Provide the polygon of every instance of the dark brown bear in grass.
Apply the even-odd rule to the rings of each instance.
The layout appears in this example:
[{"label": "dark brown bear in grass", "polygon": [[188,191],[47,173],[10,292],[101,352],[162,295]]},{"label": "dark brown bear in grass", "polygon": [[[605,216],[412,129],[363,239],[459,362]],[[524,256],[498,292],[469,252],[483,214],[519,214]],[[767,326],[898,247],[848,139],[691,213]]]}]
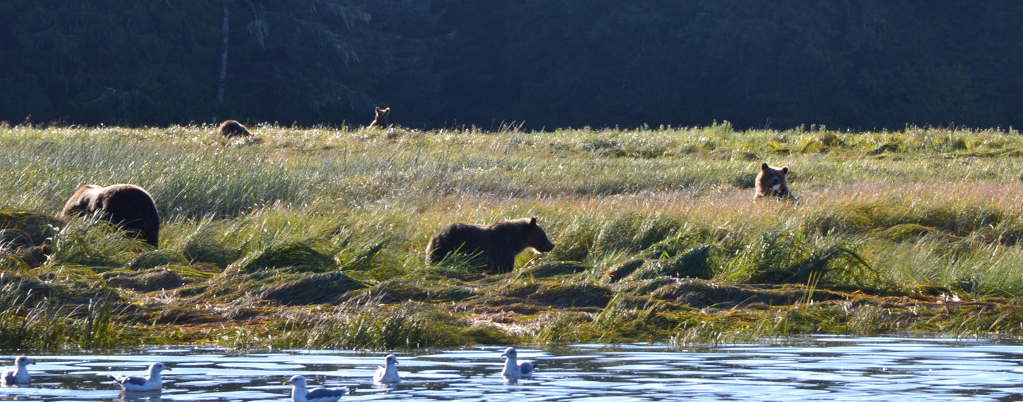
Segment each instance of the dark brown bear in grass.
[{"label": "dark brown bear in grass", "polygon": [[427,262],[432,264],[439,263],[454,252],[468,256],[474,256],[480,265],[486,264],[487,271],[491,273],[504,273],[513,271],[515,256],[529,247],[541,252],[547,252],[553,249],[554,245],[548,238],[545,232],[537,223],[537,217],[526,219],[509,220],[488,226],[482,226],[458,223],[448,226],[431,240],[426,250]]},{"label": "dark brown bear in grass", "polygon": [[252,135],[246,127],[236,120],[226,120],[219,125],[218,132],[220,135],[227,138],[240,137],[250,137]]},{"label": "dark brown bear in grass", "polygon": [[763,163],[756,179],[756,198],[771,196],[783,198],[793,198],[787,185],[786,176],[789,170],[787,166],[777,169],[770,166],[767,163]]},{"label": "dark brown bear in grass", "polygon": [[99,212],[103,219],[121,227],[130,234],[145,241],[153,246],[157,246],[160,226],[160,220],[153,197],[145,190],[140,187],[129,184],[118,184],[105,187],[94,185],[85,185],[78,188],[66,203],[58,218],[66,219],[72,215],[85,215]]},{"label": "dark brown bear in grass", "polygon": [[390,107],[384,108],[378,107],[374,107],[374,119],[367,128],[386,128],[390,125],[389,122],[389,114],[391,110]]}]

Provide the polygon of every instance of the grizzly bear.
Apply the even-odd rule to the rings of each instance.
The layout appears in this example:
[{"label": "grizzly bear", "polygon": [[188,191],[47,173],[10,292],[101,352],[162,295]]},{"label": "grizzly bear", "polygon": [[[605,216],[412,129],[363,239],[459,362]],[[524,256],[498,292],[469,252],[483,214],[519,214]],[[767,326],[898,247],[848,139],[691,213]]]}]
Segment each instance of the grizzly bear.
[{"label": "grizzly bear", "polygon": [[526,219],[511,220],[485,226],[457,223],[447,227],[431,239],[426,250],[428,264],[437,264],[453,253],[457,253],[473,257],[476,263],[486,266],[488,273],[504,273],[513,271],[515,256],[529,247],[541,252],[547,252],[553,249],[554,245],[548,238],[545,232],[537,223],[537,217]]},{"label": "grizzly bear", "polygon": [[777,169],[770,166],[766,163],[762,163],[761,169],[756,178],[756,193],[755,198],[759,198],[767,196],[772,196],[791,199],[794,198],[788,189],[786,177],[789,170],[787,166]]},{"label": "grizzly bear", "polygon": [[236,120],[226,120],[219,125],[218,132],[220,135],[227,138],[240,137],[249,137],[253,135],[248,131],[246,127]]},{"label": "grizzly bear", "polygon": [[379,107],[374,107],[374,119],[367,128],[385,128],[389,126],[389,122],[388,120],[390,111],[391,111],[390,107],[383,108]]},{"label": "grizzly bear", "polygon": [[100,213],[103,219],[121,227],[130,234],[145,241],[154,247],[158,245],[160,221],[155,202],[150,194],[142,188],[131,184],[117,184],[106,187],[94,185],[85,185],[78,188],[66,203],[58,218],[66,219],[73,214],[82,215]]}]

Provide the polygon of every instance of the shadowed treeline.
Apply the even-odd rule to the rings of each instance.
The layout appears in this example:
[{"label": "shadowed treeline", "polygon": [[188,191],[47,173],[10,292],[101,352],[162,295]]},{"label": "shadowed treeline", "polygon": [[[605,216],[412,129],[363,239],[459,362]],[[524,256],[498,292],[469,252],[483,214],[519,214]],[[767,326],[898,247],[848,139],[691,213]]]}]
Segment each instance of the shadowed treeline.
[{"label": "shadowed treeline", "polygon": [[1023,74],[1023,31],[1018,29],[1023,3],[1008,1],[972,2],[894,0],[813,2],[716,0],[627,2],[607,0],[544,1],[426,0],[231,0],[195,2],[35,1],[12,0],[0,5],[0,120],[94,124],[160,125],[236,118],[244,122],[275,121],[285,124],[369,123],[374,106],[394,106],[393,123],[429,127],[472,124],[495,129],[505,121],[524,121],[527,127],[693,125],[727,120],[739,127],[791,127],[805,122],[836,128],[902,128],[906,125],[1020,126],[1023,107]]}]

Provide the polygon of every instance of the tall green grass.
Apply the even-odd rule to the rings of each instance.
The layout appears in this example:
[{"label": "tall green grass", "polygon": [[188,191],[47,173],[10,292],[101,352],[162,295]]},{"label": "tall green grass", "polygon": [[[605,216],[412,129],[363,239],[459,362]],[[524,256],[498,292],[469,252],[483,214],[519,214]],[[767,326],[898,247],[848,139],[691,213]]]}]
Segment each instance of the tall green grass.
[{"label": "tall green grass", "polygon": [[[390,328],[348,310],[309,312],[275,321],[279,332],[296,334],[262,344],[313,347],[390,348],[456,343],[427,324],[439,311],[452,317],[524,302],[514,291],[608,288],[616,294],[608,305],[573,306],[574,312],[533,311],[522,314],[562,329],[586,321],[586,329],[558,332],[522,324],[509,325],[500,331],[556,343],[572,337],[607,340],[626,333],[676,336],[682,345],[715,327],[699,322],[658,321],[682,307],[657,291],[668,281],[696,275],[717,284],[770,283],[902,295],[953,293],[967,297],[1022,297],[1023,289],[1023,173],[1016,168],[1023,157],[1023,138],[1016,131],[912,128],[897,132],[842,133],[818,127],[736,132],[727,123],[714,126],[649,130],[557,130],[549,132],[445,130],[427,132],[260,126],[254,130],[260,141],[232,143],[216,138],[211,127],[125,128],[0,127],[1,211],[31,211],[33,215],[0,214],[0,265],[8,272],[49,281],[106,287],[105,273],[166,267],[190,278],[187,290],[157,297],[116,290],[123,297],[157,305],[244,304],[273,308],[258,297],[270,286],[322,272],[340,271],[389,297],[382,308],[363,306],[370,313],[394,318]],[[425,266],[423,250],[430,237],[451,222],[488,223],[535,214],[557,247],[543,256],[525,252],[517,261],[524,274],[492,279],[454,261],[438,267]],[[110,184],[124,182],[142,185],[154,195],[164,222],[158,253],[93,218],[74,219],[64,226],[39,217],[53,217],[74,189],[85,183]],[[790,185],[800,201],[753,200],[753,181],[761,161],[791,167]],[[19,253],[27,237],[41,237],[54,251],[41,267],[29,269]],[[443,325],[474,328],[475,335],[457,335],[459,340],[496,337],[467,317]],[[608,283],[606,271],[637,260],[638,270]],[[869,333],[866,309],[849,327]],[[794,328],[763,324],[754,332],[779,333]],[[10,317],[29,317],[30,307],[8,310]],[[432,307],[404,305],[413,294]],[[23,225],[22,215],[49,224]],[[579,267],[564,276],[551,267]],[[297,338],[302,330],[321,335]]]},{"label": "tall green grass", "polygon": [[104,348],[136,344],[138,340],[137,334],[128,328],[115,322],[115,308],[113,302],[107,299],[92,299],[83,304],[75,305],[50,297],[35,293],[25,281],[15,279],[4,281],[0,288],[0,348],[7,350],[20,350],[24,349],[49,350],[66,347],[91,348]]}]

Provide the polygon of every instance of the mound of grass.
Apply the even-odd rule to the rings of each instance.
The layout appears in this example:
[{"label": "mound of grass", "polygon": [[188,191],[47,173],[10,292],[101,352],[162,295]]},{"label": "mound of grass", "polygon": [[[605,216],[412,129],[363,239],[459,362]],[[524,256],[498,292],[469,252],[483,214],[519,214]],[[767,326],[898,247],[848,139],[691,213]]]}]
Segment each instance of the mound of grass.
[{"label": "mound of grass", "polygon": [[0,247],[6,247],[13,248],[39,246],[53,237],[62,225],[60,221],[51,216],[20,210],[2,209],[0,213]]},{"label": "mound of grass", "polygon": [[0,274],[0,288],[5,290],[5,296],[13,300],[18,300],[36,302],[43,298],[60,297],[67,291],[60,286],[34,279],[11,274],[7,272]]},{"label": "mound of grass", "polygon": [[375,294],[383,303],[389,303],[411,301],[423,301],[431,299],[429,292],[411,281],[401,280],[388,280],[380,283],[367,291]]},{"label": "mound of grass", "polygon": [[911,238],[918,237],[934,232],[935,228],[913,223],[906,223],[893,226],[882,231],[883,236],[894,241],[904,241]]},{"label": "mound of grass", "polygon": [[169,264],[187,265],[188,263],[184,256],[174,251],[160,249],[162,250],[152,250],[140,253],[128,266],[128,268],[137,271],[141,271]]},{"label": "mound of grass", "polygon": [[283,268],[298,272],[323,272],[337,268],[337,262],[333,256],[322,252],[303,242],[297,242],[266,248],[249,259],[242,266],[242,272],[249,273],[268,269]]},{"label": "mound of grass", "polygon": [[756,182],[757,172],[741,172],[734,176],[729,180],[729,184],[737,188],[742,189],[751,189],[756,186]]},{"label": "mound of grass", "polygon": [[536,324],[540,329],[534,338],[538,343],[552,346],[563,345],[575,342],[579,342],[585,335],[581,333],[581,329],[592,322],[592,319],[586,314],[579,312],[559,312],[546,314],[537,319]]},{"label": "mound of grass", "polygon": [[0,269],[7,269],[16,271],[23,269],[37,268],[45,263],[53,252],[52,247],[47,244],[42,245],[18,248],[14,249],[0,249]]},{"label": "mound of grass", "polygon": [[328,303],[335,303],[341,300],[348,292],[362,288],[366,285],[350,278],[342,272],[329,272],[331,273],[311,274],[304,278],[269,287],[262,292],[260,296],[263,300],[268,300],[287,305],[323,304]]},{"label": "mound of grass", "polygon": [[223,245],[216,240],[216,233],[206,225],[202,225],[194,232],[186,238],[182,250],[182,254],[191,262],[205,262],[214,264],[223,269],[242,256],[240,250],[232,249]]},{"label": "mound of grass", "polygon": [[769,267],[754,274],[749,281],[756,283],[810,283],[812,278],[821,278],[834,266],[834,262],[844,260],[847,264],[841,265],[846,269],[862,269],[865,275],[874,274],[874,282],[879,282],[880,278],[876,276],[876,272],[854,251],[846,247],[838,245],[834,245],[826,248],[814,250],[803,260],[791,265],[783,267]]},{"label": "mound of grass", "polygon": [[660,277],[693,278],[709,279],[713,276],[712,267],[710,260],[712,247],[711,245],[702,245],[692,248],[675,257],[671,258],[666,261],[660,261],[650,265],[647,269],[637,274],[639,279],[648,279]]},{"label": "mound of grass", "polygon": [[115,275],[108,278],[108,282],[112,287],[130,289],[142,292],[150,292],[160,290],[174,290],[186,284],[185,280],[177,273],[168,269],[154,269],[147,271],[125,275]]},{"label": "mound of grass", "polygon": [[604,276],[608,282],[615,283],[627,277],[645,265],[647,261],[642,259],[637,259],[635,260],[631,260],[613,267],[608,270],[604,273]]},{"label": "mound of grass", "polygon": [[684,277],[708,279],[713,276],[711,260],[711,253],[713,246],[709,245],[700,245],[689,250],[665,264],[665,274],[670,276],[682,278]]},{"label": "mound of grass", "polygon": [[553,261],[539,264],[539,265],[518,271],[518,276],[531,276],[537,278],[543,278],[561,275],[572,274],[583,272],[589,269],[588,266],[577,262],[565,261]]},{"label": "mound of grass", "polygon": [[55,266],[64,265],[78,265],[107,268],[122,266],[133,260],[139,252],[149,249],[149,246],[140,240],[127,237],[119,230],[94,216],[87,219],[73,219],[53,236],[52,247],[53,252],[48,263]]},{"label": "mound of grass", "polygon": [[561,308],[570,307],[604,307],[610,300],[612,296],[611,290],[604,287],[588,284],[568,284],[559,283],[555,284],[546,284],[540,287],[533,293],[528,295],[529,299],[542,304]]},{"label": "mound of grass", "polygon": [[31,292],[23,292],[24,281],[14,281],[0,285],[0,347],[12,350],[43,350],[63,347],[98,348],[138,344],[140,339],[135,332],[115,320],[115,307],[111,299],[100,298],[91,300],[88,304],[77,306],[66,304],[53,298],[34,298]]},{"label": "mound of grass", "polygon": [[464,301],[472,298],[478,295],[478,289],[466,286],[448,286],[440,289],[433,293],[431,299],[439,301]]},{"label": "mound of grass", "polygon": [[382,350],[387,351],[445,346],[463,343],[462,331],[467,330],[453,325],[452,320],[431,307],[413,303],[407,303],[393,307],[380,307],[374,304],[372,299],[357,299],[343,304],[326,314],[304,315],[273,324],[264,331],[245,331],[237,333],[235,337],[227,339],[229,345],[237,347],[260,347],[328,349]]}]

